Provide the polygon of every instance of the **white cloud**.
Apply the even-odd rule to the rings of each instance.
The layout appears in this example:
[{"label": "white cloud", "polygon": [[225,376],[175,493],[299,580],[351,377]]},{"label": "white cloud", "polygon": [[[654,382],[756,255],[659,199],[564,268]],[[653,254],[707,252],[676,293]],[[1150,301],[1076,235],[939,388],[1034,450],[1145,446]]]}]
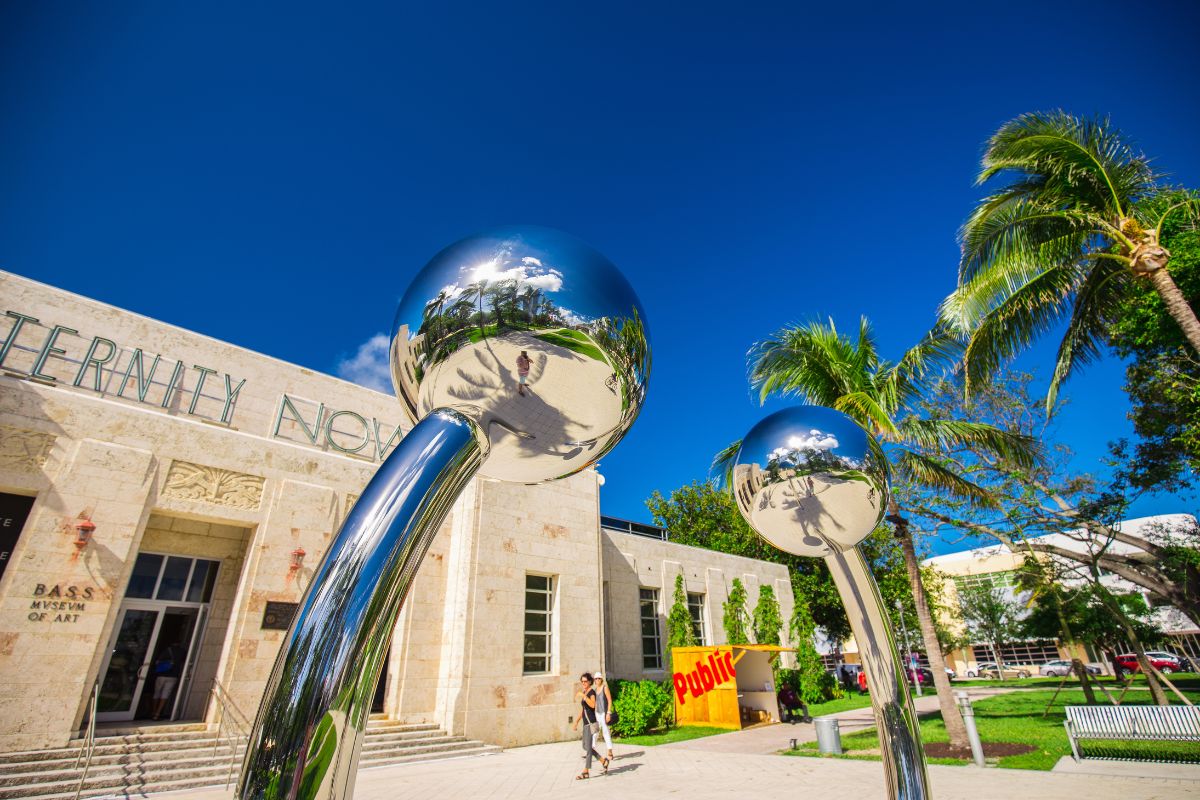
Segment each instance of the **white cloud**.
[{"label": "white cloud", "polygon": [[355,354],[338,362],[335,370],[337,375],[342,378],[366,387],[390,394],[394,394],[391,379],[389,360],[390,339],[387,334],[377,333],[358,347]]},{"label": "white cloud", "polygon": [[769,454],[768,460],[778,461],[782,463],[797,463],[808,453],[831,450],[838,447],[839,443],[835,436],[812,428],[807,435],[795,436],[789,436],[785,446],[776,448]]},{"label": "white cloud", "polygon": [[834,436],[816,429],[812,429],[807,436],[790,436],[787,443],[790,448],[800,450],[829,450],[838,447],[839,443]]},{"label": "white cloud", "polygon": [[539,267],[543,266],[542,262],[538,259],[530,256],[522,257],[522,263],[534,266]]}]

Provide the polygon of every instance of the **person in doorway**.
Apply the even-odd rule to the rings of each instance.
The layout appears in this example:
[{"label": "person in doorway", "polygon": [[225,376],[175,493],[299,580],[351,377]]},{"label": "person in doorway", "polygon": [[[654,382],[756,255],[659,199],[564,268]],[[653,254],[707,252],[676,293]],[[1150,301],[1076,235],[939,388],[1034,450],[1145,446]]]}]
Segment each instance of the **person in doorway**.
[{"label": "person in doorway", "polygon": [[182,650],[179,644],[169,644],[160,652],[153,666],[154,678],[152,720],[157,721],[163,719],[163,713],[168,701],[172,696],[175,690],[182,671]]},{"label": "person in doorway", "polygon": [[611,762],[614,758],[611,736],[609,725],[611,721],[613,704],[611,693],[602,673],[598,671],[593,676],[593,685],[596,692],[596,712],[599,729],[606,745],[608,762]]},{"label": "person in doorway", "polygon": [[575,696],[581,705],[581,712],[574,722],[573,730],[578,730],[582,724],[582,745],[584,752],[585,766],[582,772],[576,776],[576,780],[589,779],[593,754],[599,759],[605,773],[607,773],[609,761],[594,750],[594,743],[598,728],[596,713],[597,695],[593,685],[593,676],[589,673],[582,673],[580,680],[580,689]]},{"label": "person in doorway", "polygon": [[525,396],[525,389],[531,365],[531,360],[525,350],[522,350],[516,361],[519,383],[518,392],[521,396]]},{"label": "person in doorway", "polygon": [[857,676],[857,682],[859,689],[859,694],[862,695],[867,694],[868,690],[865,670],[860,667]]}]

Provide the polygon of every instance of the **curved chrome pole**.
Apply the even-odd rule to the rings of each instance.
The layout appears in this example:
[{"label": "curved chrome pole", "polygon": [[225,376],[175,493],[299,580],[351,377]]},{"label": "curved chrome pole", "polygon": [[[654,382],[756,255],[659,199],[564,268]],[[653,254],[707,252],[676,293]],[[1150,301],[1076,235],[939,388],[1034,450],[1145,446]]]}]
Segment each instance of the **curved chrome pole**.
[{"label": "curved chrome pole", "polygon": [[474,423],[456,412],[440,408],[421,420],[383,463],[358,500],[318,567],[279,653],[255,721],[238,786],[241,800],[341,800],[352,796],[362,737],[384,656],[404,598],[436,532],[451,507],[483,461]]},{"label": "curved chrome pole", "polygon": [[876,582],[860,550],[854,547],[843,551],[836,550],[824,558],[843,601],[865,670],[880,742],[888,798],[899,800],[926,800],[930,797],[925,756],[921,741],[917,717],[910,696],[904,669]]}]

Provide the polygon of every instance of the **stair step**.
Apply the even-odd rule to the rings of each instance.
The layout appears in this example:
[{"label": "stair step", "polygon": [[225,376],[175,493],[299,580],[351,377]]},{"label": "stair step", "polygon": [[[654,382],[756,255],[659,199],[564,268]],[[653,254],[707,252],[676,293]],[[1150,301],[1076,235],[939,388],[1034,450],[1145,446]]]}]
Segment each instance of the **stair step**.
[{"label": "stair step", "polygon": [[480,742],[474,742],[479,746],[474,747],[421,754],[390,757],[360,761],[360,768],[364,769],[375,768],[400,764],[452,759],[499,754],[503,749],[494,745],[487,745]]},{"label": "stair step", "polygon": [[[245,753],[245,739],[239,740],[234,750],[228,736],[218,741],[214,732],[203,726],[160,726],[128,730],[98,738],[82,797],[115,797],[223,785],[234,762],[233,774],[236,780],[237,762]],[[501,753],[500,748],[449,734],[432,724],[415,724],[372,718],[359,756],[362,768]],[[80,771],[74,767],[80,751],[79,746],[0,755],[0,800],[61,800],[73,798]]]}]

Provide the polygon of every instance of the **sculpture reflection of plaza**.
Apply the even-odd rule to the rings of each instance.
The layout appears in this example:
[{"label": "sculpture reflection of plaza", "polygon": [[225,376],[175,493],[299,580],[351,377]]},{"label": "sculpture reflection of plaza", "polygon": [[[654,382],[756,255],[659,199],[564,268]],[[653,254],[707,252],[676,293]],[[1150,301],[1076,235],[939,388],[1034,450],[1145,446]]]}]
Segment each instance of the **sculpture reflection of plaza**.
[{"label": "sculpture reflection of plaza", "polygon": [[887,502],[886,474],[882,454],[874,440],[840,413],[809,406],[800,415],[778,414],[764,420],[743,442],[733,472],[733,490],[740,509],[754,528],[774,545],[785,551],[808,556],[823,556],[857,543],[862,531],[870,531],[880,522]]},{"label": "sculpture reflection of plaza", "polygon": [[[582,242],[556,231],[526,227],[501,230],[462,241],[439,253],[419,275],[400,304],[392,339],[393,378],[409,416],[415,420],[437,408],[451,408],[478,423],[488,457],[481,473],[530,483],[573,473],[607,452],[632,423],[644,397],[650,362],[643,316],[631,288],[609,262]],[[523,351],[529,355],[528,375],[522,385],[517,359]],[[572,282],[603,287],[601,292],[582,293]],[[554,265],[558,259],[572,263],[565,273]]]}]

